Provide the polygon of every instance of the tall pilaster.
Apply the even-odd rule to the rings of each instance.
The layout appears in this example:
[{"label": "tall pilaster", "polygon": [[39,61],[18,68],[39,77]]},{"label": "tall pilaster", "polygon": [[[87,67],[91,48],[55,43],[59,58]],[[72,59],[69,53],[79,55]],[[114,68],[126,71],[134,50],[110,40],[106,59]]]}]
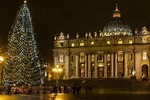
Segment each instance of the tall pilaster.
[{"label": "tall pilaster", "polygon": [[97,78],[98,76],[98,71],[97,58],[97,54],[95,55],[94,66],[94,72],[95,76],[93,77]]},{"label": "tall pilaster", "polygon": [[104,54],[104,76],[106,79],[107,75],[107,56],[108,55]]},{"label": "tall pilaster", "polygon": [[79,77],[79,55],[77,53],[76,58],[76,77]]},{"label": "tall pilaster", "polygon": [[89,52],[88,57],[88,78],[91,78],[91,54]]},{"label": "tall pilaster", "polygon": [[124,77],[127,78],[128,76],[128,54],[129,53],[125,52],[124,57]]},{"label": "tall pilaster", "polygon": [[141,52],[140,51],[136,51],[135,54],[135,65],[134,66],[135,74],[137,78],[137,79],[142,78],[142,73],[141,70],[142,72],[142,68],[140,66],[139,68],[141,61],[140,60],[142,59]]},{"label": "tall pilaster", "polygon": [[0,63],[0,86],[2,83],[2,67]]},{"label": "tall pilaster", "polygon": [[111,77],[114,77],[114,54],[112,52],[111,57]]},{"label": "tall pilaster", "polygon": [[115,77],[118,77],[118,73],[117,62],[117,51],[115,54]]},{"label": "tall pilaster", "polygon": [[88,72],[88,66],[87,57],[87,53],[85,53],[85,78],[87,78]]},{"label": "tall pilaster", "polygon": [[69,54],[68,52],[65,56],[65,79],[69,79]]},{"label": "tall pilaster", "polygon": [[54,56],[54,65],[55,67],[58,63],[58,55],[56,54],[52,55]]}]

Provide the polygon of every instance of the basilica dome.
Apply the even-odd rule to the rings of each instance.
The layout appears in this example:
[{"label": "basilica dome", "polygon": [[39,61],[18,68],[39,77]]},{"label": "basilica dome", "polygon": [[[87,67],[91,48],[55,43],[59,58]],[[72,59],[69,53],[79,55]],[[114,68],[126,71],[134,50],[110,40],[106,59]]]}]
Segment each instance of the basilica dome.
[{"label": "basilica dome", "polygon": [[116,4],[116,8],[113,14],[113,19],[105,25],[105,26],[102,33],[104,33],[101,35],[106,36],[132,36],[133,34],[131,29],[129,25],[126,25],[128,24],[124,22],[121,18],[121,14],[119,10],[118,11],[118,7]]}]

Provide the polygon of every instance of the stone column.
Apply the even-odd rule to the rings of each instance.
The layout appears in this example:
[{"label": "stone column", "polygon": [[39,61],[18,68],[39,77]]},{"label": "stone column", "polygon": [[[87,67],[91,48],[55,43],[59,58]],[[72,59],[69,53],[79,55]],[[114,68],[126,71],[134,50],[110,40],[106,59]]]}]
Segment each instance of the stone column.
[{"label": "stone column", "polygon": [[58,63],[58,55],[56,54],[52,55],[54,56],[54,65],[55,67]]},{"label": "stone column", "polygon": [[114,54],[112,52],[111,57],[111,77],[114,77]]},{"label": "stone column", "polygon": [[78,79],[79,75],[79,62],[78,64],[79,60],[79,55],[77,53],[76,58],[76,76]]},{"label": "stone column", "polygon": [[69,54],[66,54],[65,57],[65,79],[69,79]]},{"label": "stone column", "polygon": [[107,56],[108,55],[104,54],[104,76],[106,79],[107,75]]},{"label": "stone column", "polygon": [[118,77],[118,73],[117,62],[117,53],[116,51],[115,58],[115,77]]},{"label": "stone column", "polygon": [[141,79],[142,77],[142,67],[140,66],[141,60],[142,59],[141,52],[140,51],[136,51],[135,54],[135,61],[134,66],[135,74],[137,78],[137,79]]},{"label": "stone column", "polygon": [[85,78],[87,78],[87,74],[89,73],[87,73],[88,69],[87,66],[88,68],[87,56],[87,54],[85,54]]},{"label": "stone column", "polygon": [[2,83],[2,74],[3,76],[2,71],[2,67],[0,63],[0,86]]},{"label": "stone column", "polygon": [[94,66],[94,73],[96,75],[94,75],[96,79],[98,76],[98,71],[97,58],[97,54],[95,55]]},{"label": "stone column", "polygon": [[88,78],[91,78],[91,54],[89,52],[88,57]]},{"label": "stone column", "polygon": [[124,57],[124,77],[127,78],[128,76],[128,54],[129,53],[125,52]]}]

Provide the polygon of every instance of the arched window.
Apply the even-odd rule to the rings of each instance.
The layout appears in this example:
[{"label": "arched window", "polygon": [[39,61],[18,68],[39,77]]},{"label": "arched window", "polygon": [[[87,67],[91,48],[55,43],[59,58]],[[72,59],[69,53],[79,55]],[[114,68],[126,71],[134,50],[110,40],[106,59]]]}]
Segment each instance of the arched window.
[{"label": "arched window", "polygon": [[98,57],[97,58],[98,62],[103,62],[103,52],[99,52],[101,53],[98,53]]},{"label": "arched window", "polygon": [[123,53],[124,52],[120,51],[118,53],[118,61],[123,61]]},{"label": "arched window", "polygon": [[95,60],[95,55],[92,55],[92,59],[91,59],[93,63]]},{"label": "arched window", "polygon": [[142,54],[142,60],[147,60],[147,55],[146,51],[143,51]]},{"label": "arched window", "polygon": [[59,62],[64,62],[64,55],[62,54],[60,54],[59,58]]},{"label": "arched window", "polygon": [[107,54],[107,61],[110,61],[110,54]]},{"label": "arched window", "polygon": [[147,38],[146,37],[142,37],[142,43],[147,43]]},{"label": "arched window", "polygon": [[81,52],[80,55],[80,61],[82,64],[85,60],[85,53]]},{"label": "arched window", "polygon": [[76,45],[73,43],[71,43],[71,47],[74,47]]}]

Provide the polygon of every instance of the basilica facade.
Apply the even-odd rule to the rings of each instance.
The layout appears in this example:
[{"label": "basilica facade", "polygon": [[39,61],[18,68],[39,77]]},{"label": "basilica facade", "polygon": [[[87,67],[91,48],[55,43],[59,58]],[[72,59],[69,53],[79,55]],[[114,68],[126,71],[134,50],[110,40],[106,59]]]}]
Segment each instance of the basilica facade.
[{"label": "basilica facade", "polygon": [[150,33],[146,27],[144,26],[142,29],[133,31],[131,30],[130,26],[121,19],[121,14],[119,10],[117,5],[116,4],[116,8],[113,14],[113,19],[104,26],[103,30],[99,32],[90,33],[85,33],[85,37],[81,37],[77,32],[76,37],[77,38],[71,39],[73,38],[69,38],[69,34],[65,34],[61,32],[59,36],[55,36],[54,39],[54,47],[53,52],[54,62],[54,66],[59,65],[63,68],[64,73],[63,77],[64,79],[79,78],[129,78],[132,76],[136,76],[137,79],[148,78],[150,77],[150,62]]}]

